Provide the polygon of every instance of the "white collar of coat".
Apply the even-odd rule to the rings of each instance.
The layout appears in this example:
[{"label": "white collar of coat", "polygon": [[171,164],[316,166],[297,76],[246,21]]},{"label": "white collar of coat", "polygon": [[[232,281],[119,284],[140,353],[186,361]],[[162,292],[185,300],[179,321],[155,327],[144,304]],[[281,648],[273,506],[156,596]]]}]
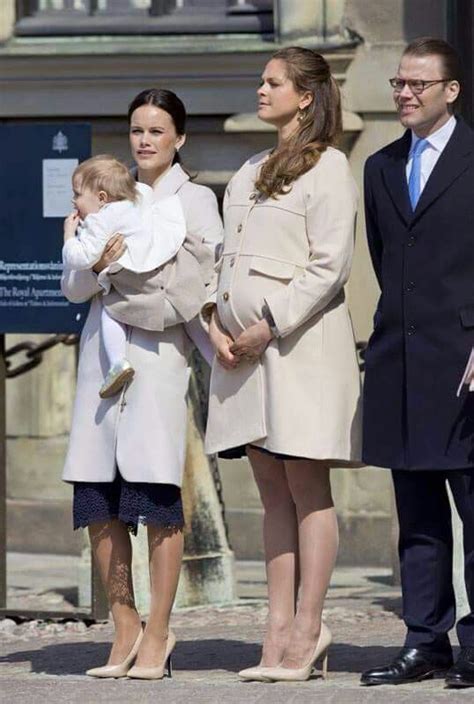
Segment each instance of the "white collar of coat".
[{"label": "white collar of coat", "polygon": [[162,198],[176,194],[183,184],[189,180],[189,177],[179,164],[174,164],[168,172],[164,176],[159,179],[153,187],[155,197]]},{"label": "white collar of coat", "polygon": [[[182,168],[179,164],[174,164],[164,176],[157,181],[153,188],[154,193],[157,198],[162,198],[176,194],[183,184],[189,180],[189,176]],[[130,171],[134,178],[137,179],[137,167],[133,166]]]}]

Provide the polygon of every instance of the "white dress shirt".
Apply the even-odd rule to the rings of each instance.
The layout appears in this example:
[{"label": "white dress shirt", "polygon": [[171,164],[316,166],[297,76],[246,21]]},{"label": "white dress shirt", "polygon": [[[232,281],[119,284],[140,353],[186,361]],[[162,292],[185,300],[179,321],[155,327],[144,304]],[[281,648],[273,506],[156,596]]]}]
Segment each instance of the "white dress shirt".
[{"label": "white dress shirt", "polygon": [[[446,145],[451,137],[456,126],[456,118],[452,115],[445,124],[435,132],[427,137],[428,145],[424,150],[421,155],[420,190],[421,194],[432,171]],[[406,177],[408,183],[412,166],[414,148],[419,139],[412,130],[412,137],[410,151],[406,167]]]}]

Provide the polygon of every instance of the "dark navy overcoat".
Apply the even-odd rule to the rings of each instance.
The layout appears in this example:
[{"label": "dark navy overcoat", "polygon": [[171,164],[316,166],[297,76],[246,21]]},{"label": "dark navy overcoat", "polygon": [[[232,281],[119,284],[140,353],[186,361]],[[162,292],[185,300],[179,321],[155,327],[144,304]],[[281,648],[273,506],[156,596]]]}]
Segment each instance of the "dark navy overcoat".
[{"label": "dark navy overcoat", "polygon": [[368,241],[373,264],[382,291],[374,318],[374,329],[366,353],[363,457],[366,464],[399,469],[460,469],[474,466],[474,394],[464,389],[460,398],[456,397],[457,388],[474,341],[474,132],[458,117],[456,128],[431,173],[414,213],[410,203],[405,171],[411,140],[411,132],[371,156],[365,167],[365,200]]}]

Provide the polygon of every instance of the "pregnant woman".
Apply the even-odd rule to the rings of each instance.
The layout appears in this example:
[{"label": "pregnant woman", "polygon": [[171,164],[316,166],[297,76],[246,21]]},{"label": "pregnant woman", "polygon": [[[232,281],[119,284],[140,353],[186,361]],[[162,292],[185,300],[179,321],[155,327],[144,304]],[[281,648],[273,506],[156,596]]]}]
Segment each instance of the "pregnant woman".
[{"label": "pregnant woman", "polygon": [[241,167],[228,186],[225,203],[225,235],[217,287],[203,311],[210,320],[210,335],[217,355],[212,368],[209,416],[206,441],[209,453],[245,444],[264,508],[264,542],[270,611],[260,664],[239,673],[244,680],[308,680],[314,663],[326,655],[332,636],[321,619],[324,600],[337,554],[338,532],[330,485],[330,467],[359,462],[360,456],[360,384],[353,333],[344,293],[353,254],[356,189],[345,155],[333,146],[342,127],[339,89],[324,58],[310,49],[291,47],[277,52],[265,67],[258,93],[258,116],[278,129],[278,141],[273,150],[254,155]]}]

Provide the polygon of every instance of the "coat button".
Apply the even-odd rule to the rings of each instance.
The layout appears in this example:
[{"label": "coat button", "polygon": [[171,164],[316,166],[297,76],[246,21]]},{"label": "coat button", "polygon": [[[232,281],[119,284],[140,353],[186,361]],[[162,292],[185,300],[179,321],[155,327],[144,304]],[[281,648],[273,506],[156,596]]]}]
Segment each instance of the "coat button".
[{"label": "coat button", "polygon": [[408,283],[405,289],[408,292],[412,292],[415,288],[415,283],[412,281]]},{"label": "coat button", "polygon": [[408,247],[413,247],[415,243],[416,239],[414,236],[410,236],[408,239],[407,244]]},{"label": "coat button", "polygon": [[237,227],[237,231],[239,234],[242,230],[242,224],[239,224],[238,229]]},{"label": "coat button", "polygon": [[222,297],[224,301],[228,301],[229,297],[229,293],[228,292],[224,292]]},{"label": "coat button", "polygon": [[416,330],[415,326],[413,325],[409,325],[407,329],[407,334],[410,336],[415,334]]}]

